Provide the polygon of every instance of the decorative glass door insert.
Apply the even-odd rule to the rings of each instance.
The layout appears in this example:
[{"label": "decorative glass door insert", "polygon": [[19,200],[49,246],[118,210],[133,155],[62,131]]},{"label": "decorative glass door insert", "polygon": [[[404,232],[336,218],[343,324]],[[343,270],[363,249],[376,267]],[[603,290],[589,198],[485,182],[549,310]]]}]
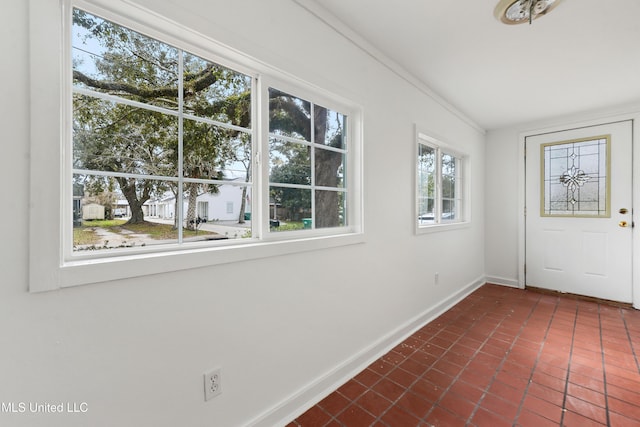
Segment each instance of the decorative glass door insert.
[{"label": "decorative glass door insert", "polygon": [[604,217],[610,217],[610,135],[559,142],[547,143],[540,146],[542,159],[541,166],[541,216]]}]

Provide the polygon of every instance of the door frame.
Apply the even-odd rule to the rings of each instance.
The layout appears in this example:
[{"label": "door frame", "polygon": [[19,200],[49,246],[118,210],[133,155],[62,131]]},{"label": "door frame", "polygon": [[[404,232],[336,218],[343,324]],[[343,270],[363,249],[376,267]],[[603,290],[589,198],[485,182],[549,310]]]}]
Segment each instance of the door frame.
[{"label": "door frame", "polygon": [[518,137],[518,192],[518,287],[524,290],[526,282],[525,266],[526,258],[526,220],[525,216],[526,194],[526,169],[525,146],[526,138],[531,136],[593,126],[604,125],[610,123],[630,120],[632,124],[632,212],[632,221],[637,225],[632,231],[632,248],[633,252],[632,261],[632,303],[634,308],[640,309],[640,233],[636,230],[640,229],[640,221],[638,220],[640,213],[636,207],[640,205],[640,173],[636,173],[636,167],[640,167],[640,149],[636,149],[636,142],[640,143],[639,137],[640,133],[640,111],[635,111],[579,121],[569,121],[562,123],[545,126],[541,125],[519,132]]}]

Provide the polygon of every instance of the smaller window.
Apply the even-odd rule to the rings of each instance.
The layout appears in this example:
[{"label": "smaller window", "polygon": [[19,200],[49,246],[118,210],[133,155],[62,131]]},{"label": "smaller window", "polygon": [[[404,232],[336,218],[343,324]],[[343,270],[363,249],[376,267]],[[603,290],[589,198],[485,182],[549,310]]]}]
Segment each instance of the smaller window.
[{"label": "smaller window", "polygon": [[202,219],[208,220],[209,214],[208,216],[209,210],[209,205],[208,201],[198,201],[197,203],[198,217]]},{"label": "smaller window", "polygon": [[465,166],[465,156],[460,154],[440,141],[419,132],[417,139],[416,177],[416,202],[417,226],[418,230],[432,226],[462,223],[466,221],[465,214],[466,207],[463,174]]},{"label": "smaller window", "polygon": [[345,114],[295,96],[272,87],[269,91],[269,179],[270,231],[277,232],[311,229],[322,229],[344,227],[348,225],[346,213],[347,209],[348,191],[346,170],[349,142],[346,133],[348,118]]}]

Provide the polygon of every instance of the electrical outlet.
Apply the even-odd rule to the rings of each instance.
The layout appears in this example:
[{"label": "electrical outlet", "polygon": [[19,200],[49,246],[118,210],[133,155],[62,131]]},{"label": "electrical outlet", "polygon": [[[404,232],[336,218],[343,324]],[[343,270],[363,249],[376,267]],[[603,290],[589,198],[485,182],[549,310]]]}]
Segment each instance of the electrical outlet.
[{"label": "electrical outlet", "polygon": [[207,401],[218,395],[222,392],[221,373],[221,368],[217,368],[204,373],[204,383],[205,401]]},{"label": "electrical outlet", "polygon": [[439,274],[437,271],[434,276],[434,284],[437,285],[439,284]]}]

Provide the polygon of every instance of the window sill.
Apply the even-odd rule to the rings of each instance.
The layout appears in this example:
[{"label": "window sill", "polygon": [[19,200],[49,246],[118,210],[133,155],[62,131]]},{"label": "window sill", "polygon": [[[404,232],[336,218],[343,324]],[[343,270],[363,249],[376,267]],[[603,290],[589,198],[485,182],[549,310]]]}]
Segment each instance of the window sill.
[{"label": "window sill", "polygon": [[32,287],[30,292],[38,292],[57,289],[143,276],[211,266],[255,259],[280,256],[295,253],[318,250],[361,243],[365,241],[363,233],[351,233],[342,235],[322,236],[294,240],[263,242],[265,241],[235,246],[219,247],[161,252],[157,252],[150,254],[83,260],[67,262],[58,268],[58,284],[44,284]]},{"label": "window sill", "polygon": [[439,232],[456,230],[460,229],[469,228],[471,224],[468,220],[463,222],[448,223],[442,224],[437,224],[421,226],[416,226],[416,235],[429,234]]}]

